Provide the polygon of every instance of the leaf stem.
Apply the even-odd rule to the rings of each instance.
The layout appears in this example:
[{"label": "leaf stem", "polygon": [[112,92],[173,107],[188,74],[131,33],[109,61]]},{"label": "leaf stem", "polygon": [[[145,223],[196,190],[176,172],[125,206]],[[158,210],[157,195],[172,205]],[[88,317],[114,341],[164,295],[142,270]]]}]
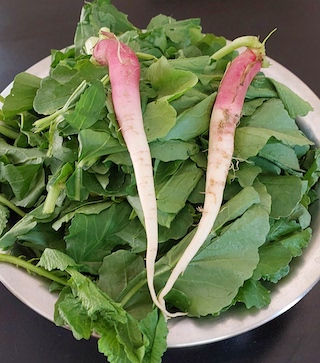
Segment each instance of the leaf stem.
[{"label": "leaf stem", "polygon": [[212,54],[211,58],[214,60],[218,60],[241,47],[247,47],[251,49],[254,48],[254,49],[258,49],[263,53],[265,53],[264,47],[264,43],[260,42],[259,38],[255,36],[243,36],[235,39],[230,43],[226,45],[213,54]]},{"label": "leaf stem", "polygon": [[[125,295],[122,298],[120,294],[120,297],[121,301],[120,302],[124,308],[134,295],[138,293],[143,286],[147,285],[147,279],[146,270],[144,270],[138,274],[130,283],[131,288],[129,288],[127,292],[124,290]],[[161,259],[156,263],[156,268],[154,276],[155,278],[159,276],[172,270],[173,266],[172,261],[170,261],[171,263],[164,264],[160,264],[160,267],[158,267],[159,263],[160,260],[161,263]],[[173,261],[173,264],[177,262]]]},{"label": "leaf stem", "polygon": [[158,59],[157,57],[151,54],[140,52],[136,52],[137,57],[142,60],[152,60],[157,61]]},{"label": "leaf stem", "polygon": [[1,124],[0,125],[0,133],[5,136],[9,138],[14,140],[18,138],[19,135],[20,134],[8,128]]},{"label": "leaf stem", "polygon": [[0,196],[0,203],[6,206],[18,214],[19,216],[23,217],[27,214],[25,212],[11,202],[1,195]]},{"label": "leaf stem", "polygon": [[136,276],[136,277],[132,282],[133,284],[134,280],[138,279],[140,280],[136,283],[132,285],[134,286],[127,292],[123,298],[121,298],[120,304],[124,307],[125,307],[132,297],[137,293],[138,293],[141,288],[147,284],[146,271],[143,271],[143,272]]},{"label": "leaf stem", "polygon": [[43,118],[40,119],[34,122],[35,130],[33,131],[38,132],[39,132],[49,127],[52,121],[53,121],[59,116],[66,112],[68,109],[72,107],[75,102],[80,96],[84,91],[87,85],[87,83],[84,79],[79,85],[71,95],[63,107],[52,114]]},{"label": "leaf stem", "polygon": [[110,79],[109,74],[107,74],[100,80],[104,87],[110,82]]},{"label": "leaf stem", "polygon": [[46,270],[41,267],[39,267],[27,261],[22,259],[22,258],[7,254],[1,253],[0,254],[0,262],[4,262],[12,264],[21,267],[38,275],[46,278],[52,281],[54,281],[60,284],[65,286],[67,285],[67,281]]},{"label": "leaf stem", "polygon": [[[246,47],[250,49],[255,50],[262,55],[265,56],[266,53],[265,48],[265,43],[270,37],[277,29],[275,28],[267,35],[265,39],[261,42],[257,36],[245,36],[239,37],[235,39],[231,42],[223,47],[213,54],[212,53],[211,59],[218,60],[222,58],[228,54],[242,47]],[[269,67],[269,62],[264,57],[262,67]]]}]

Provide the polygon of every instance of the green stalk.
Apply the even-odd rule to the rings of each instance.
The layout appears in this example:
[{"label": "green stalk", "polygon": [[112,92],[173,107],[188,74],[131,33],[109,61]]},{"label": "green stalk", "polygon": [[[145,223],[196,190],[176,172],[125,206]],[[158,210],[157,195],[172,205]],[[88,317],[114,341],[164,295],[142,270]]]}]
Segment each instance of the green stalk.
[{"label": "green stalk", "polygon": [[87,83],[84,79],[71,95],[63,107],[52,114],[43,118],[40,119],[34,122],[35,130],[35,132],[39,132],[49,127],[52,121],[53,121],[59,116],[65,113],[70,108],[74,105],[75,101],[77,101],[80,96],[84,91],[87,85]]},{"label": "green stalk", "polygon": [[82,179],[82,168],[78,165],[77,164],[75,171],[75,193],[74,200],[76,201],[80,201],[81,197],[81,193]]},{"label": "green stalk", "polygon": [[64,117],[62,115],[58,115],[55,120],[55,122],[51,122],[49,127],[48,138],[49,144],[47,152],[47,157],[51,158],[53,154],[53,150],[55,133],[57,129],[58,124],[62,121],[63,121]]},{"label": "green stalk", "polygon": [[104,87],[110,82],[110,79],[109,74],[107,74],[101,79],[101,83],[102,83]]},{"label": "green stalk", "polygon": [[48,193],[43,206],[43,214],[49,214],[53,213],[56,203],[61,191],[60,185],[59,184],[55,184],[51,186],[50,187]]},{"label": "green stalk", "polygon": [[[126,304],[130,301],[133,296],[138,293],[141,288],[147,284],[146,271],[143,271],[134,278],[131,283],[133,284],[133,287],[127,292],[123,298],[122,297],[120,303],[125,309]],[[135,280],[140,280],[136,283],[134,283]]]},{"label": "green stalk", "polygon": [[18,138],[19,135],[20,134],[8,128],[3,125],[0,124],[0,133],[5,136],[9,138],[14,140]]},{"label": "green stalk", "polygon": [[[265,43],[276,30],[276,28],[269,33],[265,39],[261,42],[257,36],[245,36],[239,37],[235,39],[231,42],[220,49],[211,56],[211,59],[218,60],[222,58],[232,52],[242,47],[246,47],[250,49],[256,49],[260,54],[265,55]],[[262,66],[267,68],[269,65],[269,63],[264,56],[264,60]]]},{"label": "green stalk", "polygon": [[136,52],[136,55],[139,59],[144,60],[150,60],[157,61],[158,59],[157,57],[151,54],[140,52]]},{"label": "green stalk", "polygon": [[20,216],[23,217],[27,214],[26,213],[18,207],[1,195],[0,196],[0,203],[6,206],[12,210]]},{"label": "green stalk", "polygon": [[[171,251],[175,253],[170,255],[170,258],[166,259],[166,256],[164,256],[157,261],[155,265],[155,271],[154,278],[166,273],[170,273],[179,260],[185,249],[191,240],[197,229],[193,229],[189,234],[174,247]],[[147,284],[146,270],[141,272],[134,278],[123,292],[123,293],[119,295],[119,301],[124,308],[134,295],[138,293],[141,288]],[[165,261],[162,260],[165,259]]]},{"label": "green stalk", "polygon": [[264,43],[261,43],[258,37],[254,36],[243,36],[233,40],[232,42],[226,45],[213,54],[211,57],[214,60],[218,60],[241,47],[247,47],[251,49],[253,48],[256,49],[262,49],[262,52],[265,52],[264,47]]},{"label": "green stalk", "polygon": [[7,254],[0,253],[0,262],[4,262],[12,264],[23,268],[38,275],[46,278],[52,281],[54,281],[60,284],[65,286],[67,285],[67,281],[44,269],[40,267],[33,265],[33,264],[18,257]]},{"label": "green stalk", "polygon": [[51,179],[49,181],[47,187],[48,192],[43,206],[43,213],[45,214],[49,214],[53,213],[54,210],[56,205],[57,200],[59,197],[62,190],[65,189],[65,183],[69,177],[73,172],[74,169],[70,163],[65,163],[67,164],[64,164],[59,173],[59,175],[55,176]]},{"label": "green stalk", "polygon": [[[145,269],[144,271],[140,272],[129,284],[133,286],[126,292],[124,290],[125,294],[122,298],[120,294],[120,304],[124,307],[125,307],[132,297],[138,293],[141,288],[147,284],[147,277]],[[176,261],[172,261],[172,262],[171,266],[169,263],[167,264],[160,265],[160,268],[156,269],[154,276],[156,278],[157,276],[161,276],[161,274],[171,271]],[[158,264],[160,260],[159,259]],[[157,262],[156,265],[157,267]]]}]

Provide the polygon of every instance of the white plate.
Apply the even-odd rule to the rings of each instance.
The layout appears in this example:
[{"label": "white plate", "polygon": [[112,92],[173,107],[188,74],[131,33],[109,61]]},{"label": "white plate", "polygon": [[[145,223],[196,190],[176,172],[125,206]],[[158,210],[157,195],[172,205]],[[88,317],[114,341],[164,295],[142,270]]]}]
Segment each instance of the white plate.
[{"label": "white plate", "polygon": [[[198,319],[184,318],[176,318],[169,321],[168,347],[183,347],[208,343],[223,340],[251,330],[260,326],[280,315],[299,301],[320,279],[320,234],[319,227],[320,221],[319,202],[313,205],[313,217],[312,226],[314,231],[312,240],[301,257],[294,261],[289,275],[276,285],[272,293],[272,298],[269,306],[258,311],[250,311],[240,308],[231,309],[219,317],[207,317]],[[0,264],[0,281],[19,299],[25,304],[47,319],[53,321],[54,306],[57,296],[48,291],[48,285],[45,280],[31,275],[23,270],[7,264]],[[318,97],[299,79],[293,74],[275,61],[271,60],[271,67],[263,71],[265,74],[285,84],[312,105],[315,110],[299,121],[301,127],[318,147],[320,143],[320,102]],[[43,77],[47,75],[50,63],[49,56],[29,69],[28,72]],[[12,85],[9,85],[2,94],[7,95]]]}]

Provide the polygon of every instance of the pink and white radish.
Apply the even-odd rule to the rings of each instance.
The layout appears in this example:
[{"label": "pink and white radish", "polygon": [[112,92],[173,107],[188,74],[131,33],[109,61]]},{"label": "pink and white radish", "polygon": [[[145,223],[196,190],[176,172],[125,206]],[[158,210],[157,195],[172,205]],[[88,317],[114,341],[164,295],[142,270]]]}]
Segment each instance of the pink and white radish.
[{"label": "pink and white radish", "polygon": [[132,161],[138,192],[143,213],[147,240],[146,262],[147,280],[151,297],[156,306],[161,307],[158,301],[154,286],[154,272],[158,246],[158,236],[157,205],[154,185],[152,161],[149,147],[144,129],[139,88],[140,76],[140,66],[138,58],[131,48],[119,41],[114,34],[102,29],[99,33],[103,36],[96,44],[93,49],[93,61],[101,65],[108,65],[113,104],[117,120],[122,134]]},{"label": "pink and white radish", "polygon": [[[228,66],[220,85],[210,120],[208,158],[206,177],[205,198],[202,215],[195,234],[188,246],[173,269],[164,287],[160,293],[158,299],[162,306],[162,311],[166,311],[167,318],[182,315],[180,312],[172,314],[166,310],[165,297],[172,288],[178,278],[185,270],[192,259],[197,253],[207,238],[211,231],[223,200],[223,194],[228,172],[231,164],[234,147],[234,136],[236,127],[240,119],[242,109],[246,93],[249,86],[254,77],[259,71],[265,61],[265,56],[264,43],[259,42],[256,37],[250,37],[250,42],[254,41],[254,48],[250,49],[248,48],[234,59]],[[244,43],[237,40],[233,46],[229,45],[227,50],[223,49],[219,54],[215,54],[212,58],[217,59],[236,47]]]}]

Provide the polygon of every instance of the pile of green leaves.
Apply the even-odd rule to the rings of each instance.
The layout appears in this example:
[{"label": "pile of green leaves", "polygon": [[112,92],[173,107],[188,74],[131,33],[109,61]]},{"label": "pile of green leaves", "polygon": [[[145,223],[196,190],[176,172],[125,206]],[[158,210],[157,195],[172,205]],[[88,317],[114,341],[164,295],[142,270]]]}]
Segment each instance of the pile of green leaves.
[{"label": "pile of green leaves", "polygon": [[[1,226],[0,248],[16,255],[23,254],[39,261],[36,272],[46,271],[53,282],[50,289],[60,293],[55,310],[56,325],[69,325],[75,337],[88,339],[93,332],[99,334],[98,349],[107,356],[110,362],[160,362],[166,347],[167,325],[163,317],[152,304],[147,287],[144,261],[146,239],[131,161],[117,124],[113,109],[107,68],[94,65],[84,50],[87,38],[97,35],[102,26],[107,27],[137,52],[141,62],[141,96],[145,127],[153,159],[159,226],[159,255],[156,263],[155,284],[158,291],[163,287],[170,272],[190,240],[201,214],[204,188],[210,114],[220,82],[229,61],[235,57],[236,52],[216,62],[209,57],[226,43],[224,38],[202,33],[199,19],[176,20],[161,14],[152,19],[145,30],[138,29],[107,0],[96,0],[85,5],[75,35],[75,45],[63,51],[53,51],[49,75],[43,79],[24,72],[16,76],[10,93],[3,101],[0,130],[0,202]],[[211,234],[166,298],[169,307],[187,312],[190,317],[217,315],[237,304],[244,304],[248,308],[261,308],[269,304],[272,286],[289,273],[291,260],[300,255],[311,237],[309,205],[317,199],[314,188],[320,173],[320,153],[298,127],[295,120],[311,111],[311,106],[284,85],[259,73],[248,90],[241,120],[236,132],[234,158],[224,195],[224,202]]]}]

